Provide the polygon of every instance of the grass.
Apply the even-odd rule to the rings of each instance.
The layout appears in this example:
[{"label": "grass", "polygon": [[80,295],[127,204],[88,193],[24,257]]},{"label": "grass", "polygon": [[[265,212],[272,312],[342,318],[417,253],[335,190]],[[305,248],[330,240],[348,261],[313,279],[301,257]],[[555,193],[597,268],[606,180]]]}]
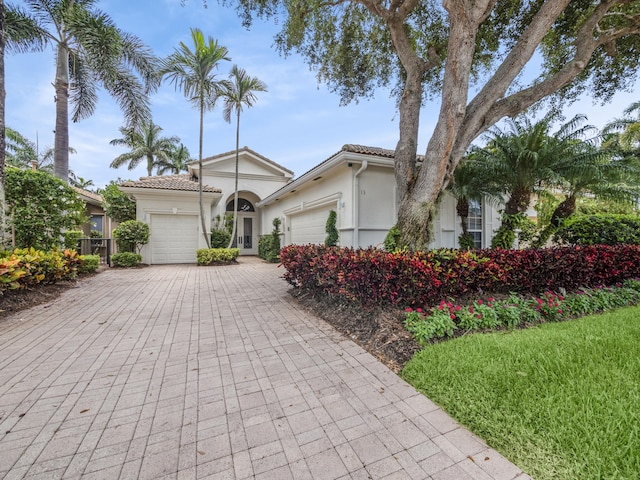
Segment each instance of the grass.
[{"label": "grass", "polygon": [[628,307],[609,313],[561,323],[546,324],[528,330],[470,335],[429,346],[414,356],[403,371],[403,377],[471,430],[537,480],[554,479],[640,479],[640,307]]}]

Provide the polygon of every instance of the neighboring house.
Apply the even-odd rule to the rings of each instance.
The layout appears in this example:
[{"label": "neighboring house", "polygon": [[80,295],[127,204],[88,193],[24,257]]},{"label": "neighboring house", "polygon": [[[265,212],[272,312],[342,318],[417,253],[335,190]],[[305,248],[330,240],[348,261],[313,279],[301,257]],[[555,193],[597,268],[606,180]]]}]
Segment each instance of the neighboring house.
[{"label": "neighboring house", "polygon": [[[336,210],[341,246],[358,247],[381,246],[390,227],[395,224],[398,203],[393,168],[393,150],[353,145],[344,145],[341,150],[295,180],[291,171],[244,146],[239,152],[239,213],[236,243],[242,255],[257,255],[258,236],[271,233],[273,218],[282,219],[283,244],[323,243],[326,236],[325,227],[330,210]],[[150,224],[151,240],[142,250],[144,263],[195,263],[195,249],[205,247],[199,219],[197,161],[189,165],[189,173],[183,175],[147,177],[123,183],[120,188],[137,202],[137,219]],[[215,217],[233,211],[235,151],[203,159],[203,178],[205,205],[205,223],[208,227]],[[434,247],[456,247],[461,228],[455,209],[455,199],[447,193],[443,197],[434,226]],[[493,232],[499,225],[499,213],[488,204],[476,202],[469,220],[470,229],[479,247],[489,246]]]},{"label": "neighboring house", "polygon": [[117,222],[114,222],[111,218],[106,215],[103,205],[103,199],[101,195],[97,193],[77,187],[73,187],[85,204],[85,215],[89,221],[80,227],[85,237],[90,237],[92,231],[99,233],[102,238],[111,238],[113,229],[117,227]]}]

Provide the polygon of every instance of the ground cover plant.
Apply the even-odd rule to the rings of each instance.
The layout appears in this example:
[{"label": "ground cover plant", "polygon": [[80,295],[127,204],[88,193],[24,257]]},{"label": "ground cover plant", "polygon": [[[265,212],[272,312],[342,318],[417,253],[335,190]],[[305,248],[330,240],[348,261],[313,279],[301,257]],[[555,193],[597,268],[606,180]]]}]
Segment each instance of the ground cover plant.
[{"label": "ground cover plant", "polygon": [[542,323],[560,321],[625,306],[640,304],[640,280],[630,279],[614,286],[588,289],[580,289],[571,293],[557,293],[549,291],[529,297],[512,294],[503,299],[497,299],[490,296],[485,299],[479,298],[467,305],[451,301],[441,301],[439,305],[429,308],[406,309],[405,326],[422,346],[427,345],[432,339],[457,336],[476,331],[484,331],[505,328],[527,327]]},{"label": "ground cover plant", "polygon": [[637,346],[640,341],[639,307],[628,307],[596,316],[585,317],[574,321],[541,325],[536,328],[483,335],[465,335],[450,341],[434,344],[416,354],[403,370],[402,376],[457,419],[537,480],[556,478],[603,478],[636,479],[640,468],[640,361]]}]

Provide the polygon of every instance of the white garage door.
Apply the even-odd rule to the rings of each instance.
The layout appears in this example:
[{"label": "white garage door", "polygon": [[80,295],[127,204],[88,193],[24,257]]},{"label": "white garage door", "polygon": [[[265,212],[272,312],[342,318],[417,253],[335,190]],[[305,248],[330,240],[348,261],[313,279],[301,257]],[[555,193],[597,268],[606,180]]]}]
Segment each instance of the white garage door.
[{"label": "white garage door", "polygon": [[199,233],[198,224],[198,217],[193,215],[152,215],[150,229],[151,263],[156,264],[183,263],[196,263],[196,251],[198,247],[198,237]]},{"label": "white garage door", "polygon": [[291,242],[295,244],[324,244],[326,237],[326,224],[331,208],[320,208],[297,214],[290,217]]}]

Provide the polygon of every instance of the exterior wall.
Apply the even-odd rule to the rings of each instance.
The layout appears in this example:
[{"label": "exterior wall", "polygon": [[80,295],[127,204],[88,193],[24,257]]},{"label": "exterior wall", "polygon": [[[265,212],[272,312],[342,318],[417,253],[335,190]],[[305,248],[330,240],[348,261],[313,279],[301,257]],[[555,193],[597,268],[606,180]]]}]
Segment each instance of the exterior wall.
[{"label": "exterior wall", "polygon": [[357,177],[357,190],[358,200],[357,205],[358,227],[354,233],[358,246],[363,247],[373,246],[382,247],[385,238],[390,228],[397,222],[397,209],[395,179],[393,168],[378,166],[369,166]]},{"label": "exterior wall", "polygon": [[[314,208],[326,208],[330,203],[339,215],[337,225],[340,232],[340,245],[347,247],[381,247],[390,228],[396,223],[398,206],[393,168],[375,165],[369,166],[356,175],[362,164],[353,163],[349,168],[346,163],[338,166],[320,180],[307,182],[269,205],[262,207],[262,234],[270,233],[272,219],[278,215],[283,221],[283,231],[282,246],[292,243],[291,234],[289,229],[292,215],[301,214]],[[450,193],[445,192],[438,209],[433,227],[434,240],[430,248],[459,248],[458,239],[462,231],[461,221],[456,212],[456,200]],[[500,226],[500,215],[496,207],[483,200],[482,205],[482,248],[489,248],[494,232]]]},{"label": "exterior wall", "polygon": [[310,210],[329,207],[337,212],[337,227],[340,233],[339,245],[344,246],[351,246],[353,227],[352,193],[353,189],[353,170],[357,165],[349,168],[347,164],[342,164],[332,171],[316,180],[311,180],[303,185],[300,191],[293,191],[285,194],[269,205],[261,206],[262,226],[261,234],[269,234],[272,229],[272,222],[275,217],[279,217],[283,220],[281,228],[284,234],[282,244],[286,245],[291,243],[291,235],[290,224],[292,215],[300,215]]}]

